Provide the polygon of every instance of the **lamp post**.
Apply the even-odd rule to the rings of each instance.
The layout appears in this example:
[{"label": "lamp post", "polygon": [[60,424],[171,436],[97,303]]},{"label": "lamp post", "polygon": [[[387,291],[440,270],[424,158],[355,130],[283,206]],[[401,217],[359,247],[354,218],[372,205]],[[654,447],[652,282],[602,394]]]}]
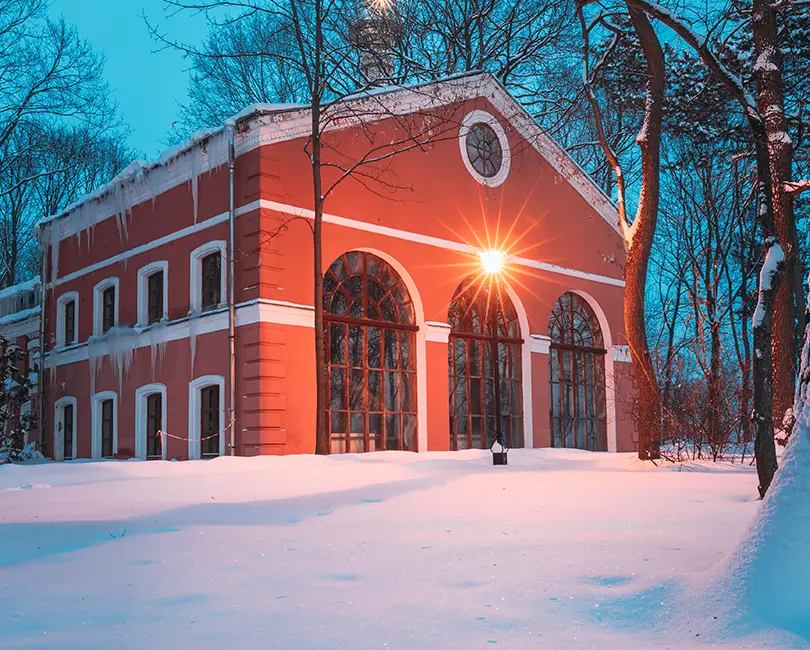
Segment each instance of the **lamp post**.
[{"label": "lamp post", "polygon": [[504,438],[501,423],[500,388],[497,327],[497,313],[500,297],[500,282],[501,274],[506,257],[506,253],[501,250],[491,249],[479,252],[484,273],[494,281],[496,291],[494,296],[490,296],[490,303],[492,307],[489,311],[490,325],[493,335],[491,342],[490,362],[494,385],[495,431],[495,439],[490,448],[493,459],[493,465],[507,465],[508,446]]}]

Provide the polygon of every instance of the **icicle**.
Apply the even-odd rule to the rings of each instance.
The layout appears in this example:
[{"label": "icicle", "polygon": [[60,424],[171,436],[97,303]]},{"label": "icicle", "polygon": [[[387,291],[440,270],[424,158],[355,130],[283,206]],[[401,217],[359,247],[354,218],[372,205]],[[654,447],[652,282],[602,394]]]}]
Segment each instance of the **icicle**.
[{"label": "icicle", "polygon": [[202,153],[201,148],[193,147],[188,154],[191,156],[191,186],[193,202],[193,207],[194,223],[196,226],[198,219],[198,199],[199,179]]},{"label": "icicle", "polygon": [[152,323],[150,331],[151,370],[153,380],[155,380],[157,365],[162,364],[165,354],[167,346],[167,340],[164,333],[168,323],[167,319]]},{"label": "icicle", "polygon": [[198,320],[201,313],[193,311],[189,313],[189,335],[191,359],[191,371],[193,377],[197,342],[197,336]]},{"label": "icicle", "polygon": [[102,336],[91,336],[88,340],[88,357],[90,372],[91,395],[95,393],[95,381],[102,361],[106,356],[109,360],[112,371],[117,375],[119,390],[123,391],[123,381],[131,366],[139,336],[141,330],[128,327],[113,327]]}]

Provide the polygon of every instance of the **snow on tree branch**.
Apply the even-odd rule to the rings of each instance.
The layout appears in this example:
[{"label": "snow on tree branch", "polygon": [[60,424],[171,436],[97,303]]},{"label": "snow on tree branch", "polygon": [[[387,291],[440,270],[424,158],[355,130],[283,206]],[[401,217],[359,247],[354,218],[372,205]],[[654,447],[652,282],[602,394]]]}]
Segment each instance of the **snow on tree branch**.
[{"label": "snow on tree branch", "polygon": [[784,185],[785,192],[788,194],[795,195],[801,194],[802,192],[810,190],[810,179],[805,179],[803,180],[786,182]]}]

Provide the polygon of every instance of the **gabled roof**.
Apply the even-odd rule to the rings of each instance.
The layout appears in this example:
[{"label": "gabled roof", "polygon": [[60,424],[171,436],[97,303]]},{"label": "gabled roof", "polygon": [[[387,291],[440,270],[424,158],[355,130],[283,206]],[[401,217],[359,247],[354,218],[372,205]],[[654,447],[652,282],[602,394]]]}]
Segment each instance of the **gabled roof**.
[{"label": "gabled roof", "polygon": [[[194,198],[196,222],[197,184],[198,176],[227,162],[229,132],[234,133],[234,146],[237,157],[258,146],[307,136],[312,128],[309,105],[281,104],[256,104],[248,107],[217,128],[199,131],[186,141],[166,151],[155,162],[135,161],[111,181],[59,213],[40,222],[40,231],[43,244],[80,234],[102,220],[115,216],[119,223],[119,229],[126,233],[126,213],[134,206],[184,182],[191,182]],[[345,112],[346,117],[335,121],[329,128],[340,129],[362,122],[372,122],[394,115],[404,115],[478,98],[485,98],[500,112],[502,117],[552,166],[619,235],[618,213],[613,203],[569,154],[541,129],[528,113],[491,74],[482,72],[459,75],[412,86],[380,88],[346,97],[326,106],[325,110]]]}]

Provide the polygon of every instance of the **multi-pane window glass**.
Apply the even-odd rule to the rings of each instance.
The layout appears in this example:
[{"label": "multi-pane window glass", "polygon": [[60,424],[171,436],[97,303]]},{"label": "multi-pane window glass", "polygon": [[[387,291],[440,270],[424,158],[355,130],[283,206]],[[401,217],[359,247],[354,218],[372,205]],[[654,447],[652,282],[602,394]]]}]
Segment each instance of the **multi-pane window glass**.
[{"label": "multi-pane window glass", "polygon": [[201,260],[202,274],[202,289],[201,302],[203,310],[214,308],[220,304],[221,300],[221,256],[219,252],[215,252],[206,256]]},{"label": "multi-pane window glass", "polygon": [[101,454],[103,458],[108,458],[113,456],[114,450],[114,402],[111,398],[101,401]]},{"label": "multi-pane window glass", "polygon": [[603,337],[595,313],[583,298],[573,293],[566,293],[556,302],[549,320],[550,352],[550,417],[552,446],[574,448],[596,451],[607,450],[606,434],[605,355]]},{"label": "multi-pane window glass", "polygon": [[164,297],[163,293],[164,289],[164,276],[163,271],[157,271],[148,276],[147,282],[148,304],[148,324],[159,321],[164,317],[163,309]]},{"label": "multi-pane window glass", "polygon": [[64,319],[64,342],[67,346],[76,340],[76,311],[75,309],[76,305],[75,300],[69,300],[64,305],[64,311],[63,315]]},{"label": "multi-pane window glass", "polygon": [[63,407],[62,412],[62,429],[63,441],[64,459],[66,460],[73,459],[75,450],[73,449],[74,409],[73,404],[68,404]]},{"label": "multi-pane window glass", "polygon": [[328,421],[332,453],[390,450],[417,451],[417,424],[414,308],[408,291],[400,277],[389,264],[372,254],[354,251],[345,254],[335,261],[325,275],[323,294],[330,393]]},{"label": "multi-pane window glass", "polygon": [[468,159],[475,170],[485,178],[493,178],[500,170],[503,163],[503,151],[497,135],[491,126],[481,121],[472,125],[467,133],[465,145]]},{"label": "multi-pane window glass", "polygon": [[220,447],[220,392],[218,386],[209,386],[202,389],[200,393],[201,403],[201,425],[200,429],[201,445],[201,453],[202,457],[219,455]]},{"label": "multi-pane window glass", "polygon": [[115,286],[109,286],[102,291],[102,332],[105,333],[115,326],[115,299],[116,290]]},{"label": "multi-pane window glass", "polygon": [[147,396],[146,401],[147,418],[146,419],[146,453],[148,459],[158,459],[162,458],[162,394],[160,393],[154,393]]},{"label": "multi-pane window glass", "polygon": [[[524,443],[522,393],[522,340],[516,311],[503,286],[494,280],[486,279],[477,281],[467,280],[459,286],[450,307],[449,375],[451,444],[452,450],[489,448],[495,440],[498,425],[509,447],[522,447]],[[496,387],[500,407],[499,418],[496,407]]]}]

